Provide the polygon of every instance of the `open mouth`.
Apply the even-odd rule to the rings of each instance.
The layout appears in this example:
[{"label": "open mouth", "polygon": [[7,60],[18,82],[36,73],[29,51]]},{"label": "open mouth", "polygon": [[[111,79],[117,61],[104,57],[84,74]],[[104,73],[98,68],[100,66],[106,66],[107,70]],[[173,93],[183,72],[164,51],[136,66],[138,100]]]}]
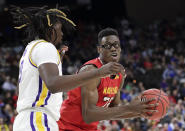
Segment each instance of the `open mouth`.
[{"label": "open mouth", "polygon": [[117,57],[118,54],[116,53],[112,53],[111,56],[113,57]]}]

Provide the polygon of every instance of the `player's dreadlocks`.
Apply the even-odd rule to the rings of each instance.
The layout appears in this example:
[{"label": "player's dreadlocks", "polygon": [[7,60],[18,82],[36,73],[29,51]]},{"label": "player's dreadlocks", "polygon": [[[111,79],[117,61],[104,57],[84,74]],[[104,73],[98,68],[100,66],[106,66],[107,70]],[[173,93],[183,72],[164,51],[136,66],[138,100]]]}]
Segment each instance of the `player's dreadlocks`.
[{"label": "player's dreadlocks", "polygon": [[[27,36],[27,38],[26,40],[30,42],[31,41],[35,39],[37,36],[40,40],[41,39],[51,38],[51,32],[54,28],[53,27],[57,22],[61,22],[64,30],[67,32],[70,32],[72,28],[73,30],[75,25],[76,26],[70,19],[68,19],[66,14],[62,11],[58,9],[48,9],[47,6],[39,7],[33,7],[21,8],[17,6],[12,6],[12,7],[10,10],[10,11],[13,16],[14,22],[14,23],[19,26],[14,27],[17,29],[21,29],[24,28]],[[57,32],[54,29],[55,33]]]}]

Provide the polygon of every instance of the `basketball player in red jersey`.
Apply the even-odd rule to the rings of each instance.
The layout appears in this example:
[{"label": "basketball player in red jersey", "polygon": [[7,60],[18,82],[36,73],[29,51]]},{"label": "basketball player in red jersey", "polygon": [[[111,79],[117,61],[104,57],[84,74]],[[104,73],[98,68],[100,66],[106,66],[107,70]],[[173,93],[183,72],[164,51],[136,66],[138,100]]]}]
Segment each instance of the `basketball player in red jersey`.
[{"label": "basketball player in red jersey", "polygon": [[[102,120],[119,119],[129,118],[143,116],[147,117],[145,113],[148,112],[156,112],[156,110],[149,110],[148,108],[156,106],[156,104],[152,104],[148,105],[147,102],[152,101],[152,99],[142,102],[138,98],[134,100],[128,105],[122,105],[120,98],[120,91],[123,85],[126,74],[124,76],[120,73],[114,75],[101,78],[98,78],[87,83],[85,86],[74,89],[68,92],[68,97],[63,103],[61,109],[61,117],[58,123],[60,131],[78,131],[82,130],[91,131],[96,131],[97,129],[98,121]],[[95,59],[89,61],[84,64],[80,69],[78,73],[93,70],[99,68],[103,65],[110,62],[119,62],[121,50],[119,37],[117,31],[111,28],[106,28],[101,31],[98,35],[98,39],[99,45],[97,46],[99,57]]]}]

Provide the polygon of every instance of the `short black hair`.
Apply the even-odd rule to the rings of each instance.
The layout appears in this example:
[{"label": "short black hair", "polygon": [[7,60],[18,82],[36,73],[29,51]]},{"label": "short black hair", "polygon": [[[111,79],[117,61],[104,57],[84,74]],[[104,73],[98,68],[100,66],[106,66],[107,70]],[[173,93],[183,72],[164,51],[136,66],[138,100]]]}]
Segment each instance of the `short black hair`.
[{"label": "short black hair", "polygon": [[103,37],[111,35],[117,35],[115,36],[119,37],[117,30],[109,27],[108,28],[102,29],[98,34],[98,43],[100,44]]},{"label": "short black hair", "polygon": [[[26,37],[25,41],[28,42],[32,41],[33,40],[37,37],[40,39],[44,39],[48,38],[51,39],[51,32],[53,28],[54,30],[53,26],[54,25],[58,22],[61,22],[65,31],[68,32],[72,31],[73,27],[76,26],[68,17],[67,19],[67,15],[63,12],[62,7],[59,7],[59,9],[53,8],[53,9],[46,7],[48,6],[36,7],[29,7],[23,8],[13,5],[12,5],[10,9],[10,11],[13,17],[13,23],[19,26],[15,27],[17,29],[24,29],[24,30]],[[56,30],[53,31],[55,31],[56,34]]]}]

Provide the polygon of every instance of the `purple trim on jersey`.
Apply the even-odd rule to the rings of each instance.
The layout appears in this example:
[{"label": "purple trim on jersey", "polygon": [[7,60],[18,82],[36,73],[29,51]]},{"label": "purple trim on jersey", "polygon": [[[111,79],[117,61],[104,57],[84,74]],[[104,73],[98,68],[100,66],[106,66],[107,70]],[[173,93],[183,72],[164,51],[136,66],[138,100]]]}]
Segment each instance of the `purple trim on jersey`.
[{"label": "purple trim on jersey", "polygon": [[30,62],[30,58],[29,60],[30,64],[34,67],[37,68],[37,66],[33,65],[31,61]]},{"label": "purple trim on jersey", "polygon": [[48,104],[48,102],[47,104],[49,97],[50,99],[51,93],[48,91],[47,97],[46,97],[44,105],[41,105],[41,107],[43,107]]},{"label": "purple trim on jersey", "polygon": [[37,96],[35,101],[32,105],[32,107],[35,107],[36,103],[39,99],[42,89],[42,80],[39,75],[39,88]]},{"label": "purple trim on jersey", "polygon": [[32,131],[36,131],[33,123],[33,116],[34,112],[31,112],[30,117],[30,123],[32,130]]},{"label": "purple trim on jersey", "polygon": [[50,127],[49,129],[48,124],[47,116],[44,112],[44,120],[45,126],[47,129],[47,131],[50,131]]}]

